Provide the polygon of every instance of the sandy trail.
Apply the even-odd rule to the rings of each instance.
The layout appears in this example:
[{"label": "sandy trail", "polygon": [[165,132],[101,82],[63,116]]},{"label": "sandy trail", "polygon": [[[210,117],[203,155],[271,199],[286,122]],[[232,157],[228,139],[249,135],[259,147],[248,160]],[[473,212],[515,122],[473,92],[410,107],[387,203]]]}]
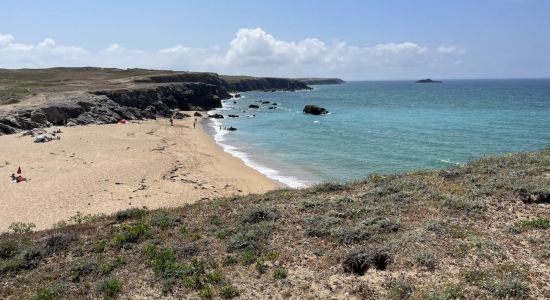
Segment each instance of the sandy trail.
[{"label": "sandy trail", "polygon": [[[193,117],[175,121],[172,127],[166,119],[127,124],[96,125],[62,128],[61,140],[40,144],[33,143],[33,138],[19,134],[0,137],[0,232],[5,231],[12,222],[18,221],[35,223],[38,229],[49,228],[58,221],[68,219],[78,212],[85,214],[111,213],[125,208],[146,206],[150,208],[173,207],[206,198],[251,193],[260,193],[276,188],[280,185],[248,167],[240,160],[226,153],[202,130],[200,122],[193,128]],[[15,184],[10,183],[10,176],[19,166],[23,169],[23,175],[31,181]]]}]

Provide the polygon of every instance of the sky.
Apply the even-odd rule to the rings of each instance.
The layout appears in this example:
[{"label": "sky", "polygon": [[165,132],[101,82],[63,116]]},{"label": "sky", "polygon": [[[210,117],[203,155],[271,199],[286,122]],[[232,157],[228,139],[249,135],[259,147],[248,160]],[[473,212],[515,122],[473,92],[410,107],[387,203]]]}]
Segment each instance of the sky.
[{"label": "sky", "polygon": [[316,0],[279,0],[275,1],[249,0],[128,1],[0,0],[0,68],[38,68],[62,66],[85,66],[166,69],[185,71],[210,71],[225,74],[292,77],[337,77],[349,80],[436,78],[550,78],[550,0],[463,0],[459,1],[427,0],[334,1]]}]

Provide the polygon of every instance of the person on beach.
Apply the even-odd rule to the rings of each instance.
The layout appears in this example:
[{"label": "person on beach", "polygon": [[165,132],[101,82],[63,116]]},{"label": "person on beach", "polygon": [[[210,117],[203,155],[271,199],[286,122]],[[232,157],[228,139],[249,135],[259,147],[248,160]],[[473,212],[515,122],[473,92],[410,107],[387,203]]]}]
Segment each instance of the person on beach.
[{"label": "person on beach", "polygon": [[173,125],[173,119],[171,116],[169,120],[171,125],[172,127]]}]

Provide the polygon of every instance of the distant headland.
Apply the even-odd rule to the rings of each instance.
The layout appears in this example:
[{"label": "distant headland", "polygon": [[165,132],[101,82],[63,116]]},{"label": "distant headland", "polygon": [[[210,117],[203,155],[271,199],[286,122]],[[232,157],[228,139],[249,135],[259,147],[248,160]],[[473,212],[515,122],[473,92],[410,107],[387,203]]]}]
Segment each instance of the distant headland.
[{"label": "distant headland", "polygon": [[345,83],[345,81],[341,79],[337,78],[297,78],[294,80],[296,80],[303,83],[307,85],[317,85],[336,84],[340,84]]}]

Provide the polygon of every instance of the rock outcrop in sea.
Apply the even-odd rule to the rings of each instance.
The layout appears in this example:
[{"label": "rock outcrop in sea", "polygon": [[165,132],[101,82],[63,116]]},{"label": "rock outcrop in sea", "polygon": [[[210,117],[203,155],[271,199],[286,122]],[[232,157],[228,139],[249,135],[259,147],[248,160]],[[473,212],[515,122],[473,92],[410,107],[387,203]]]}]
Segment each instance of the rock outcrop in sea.
[{"label": "rock outcrop in sea", "polygon": [[325,108],[314,105],[306,105],[303,110],[303,112],[307,114],[318,115],[326,114],[329,112]]}]

